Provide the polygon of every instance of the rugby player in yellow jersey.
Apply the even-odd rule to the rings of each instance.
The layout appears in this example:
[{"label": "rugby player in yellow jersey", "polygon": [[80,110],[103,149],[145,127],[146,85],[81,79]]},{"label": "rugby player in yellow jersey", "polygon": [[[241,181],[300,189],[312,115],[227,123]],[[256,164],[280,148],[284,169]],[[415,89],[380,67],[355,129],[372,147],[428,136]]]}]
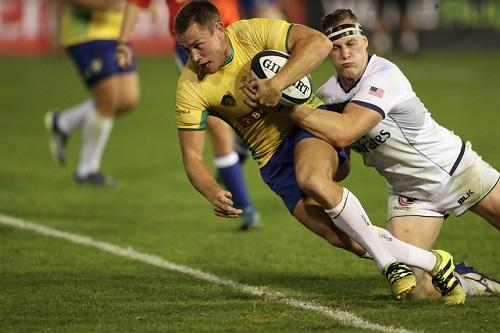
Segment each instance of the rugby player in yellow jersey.
[{"label": "rugby player in yellow jersey", "polygon": [[[333,180],[339,164],[346,157],[338,154],[334,147],[309,133],[296,127],[283,107],[271,109],[260,105],[276,106],[282,90],[316,68],[328,54],[332,46],[330,41],[319,32],[301,25],[293,25],[281,20],[259,19],[237,21],[225,29],[216,7],[205,1],[192,1],[185,5],[176,16],[174,27],[178,42],[189,53],[190,59],[178,80],[176,96],[176,115],[179,139],[185,171],[194,187],[211,202],[215,215],[225,217],[238,217],[243,211],[234,207],[231,193],[221,188],[203,162],[203,152],[207,115],[218,116],[232,126],[248,146],[259,164],[262,178],[271,189],[282,198],[289,210],[302,224],[334,245],[348,250],[358,255],[373,258],[379,269],[389,281],[394,298],[401,299],[416,286],[415,276],[407,264],[421,268],[435,276],[458,284],[453,274],[451,256],[442,256],[440,251],[427,251],[397,240],[385,230],[372,225],[358,200],[353,194],[336,184]],[[255,54],[266,49],[274,49],[290,53],[290,59],[273,79],[252,81],[249,63]],[[313,97],[307,104],[312,109],[322,103]],[[454,304],[464,303],[465,297],[444,300]]]},{"label": "rugby player in yellow jersey", "polygon": [[91,95],[90,99],[60,112],[48,112],[45,117],[45,124],[49,133],[50,146],[53,157],[59,164],[64,165],[66,161],[65,145],[68,138],[76,129],[83,128],[82,143],[79,162],[74,175],[77,183],[110,186],[114,184],[114,179],[110,176],[102,174],[100,168],[101,159],[111,131],[115,117],[131,109],[137,104],[139,96],[139,84],[134,64],[125,69],[118,66],[115,56],[115,52],[123,18],[124,0],[74,0],[64,2],[60,30],[61,43],[74,62]]}]

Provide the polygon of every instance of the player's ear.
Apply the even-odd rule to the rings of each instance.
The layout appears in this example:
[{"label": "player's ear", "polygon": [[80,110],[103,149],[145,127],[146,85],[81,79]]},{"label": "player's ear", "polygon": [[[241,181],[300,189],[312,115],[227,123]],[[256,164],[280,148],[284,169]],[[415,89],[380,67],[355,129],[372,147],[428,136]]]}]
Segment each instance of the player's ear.
[{"label": "player's ear", "polygon": [[223,22],[219,21],[220,22],[217,22],[215,26],[215,30],[218,32],[224,32],[225,30]]},{"label": "player's ear", "polygon": [[363,35],[362,37],[364,46],[366,47],[364,48],[368,48],[369,42],[366,36]]},{"label": "player's ear", "polygon": [[221,40],[223,39],[225,35],[225,31],[224,26],[222,22],[220,22],[216,23],[216,24],[212,34],[216,36],[217,36],[218,39]]}]

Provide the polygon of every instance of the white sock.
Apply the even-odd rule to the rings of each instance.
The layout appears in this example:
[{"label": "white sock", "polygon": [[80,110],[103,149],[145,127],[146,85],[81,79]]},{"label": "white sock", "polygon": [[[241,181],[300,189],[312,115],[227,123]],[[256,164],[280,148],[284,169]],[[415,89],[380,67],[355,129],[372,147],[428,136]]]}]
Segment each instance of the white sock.
[{"label": "white sock", "polygon": [[65,134],[69,135],[75,130],[79,128],[84,124],[85,120],[90,112],[94,109],[94,102],[92,98],[90,98],[76,105],[66,109],[62,111],[59,115],[57,119],[57,125],[61,131]]},{"label": "white sock", "polygon": [[417,267],[429,272],[434,268],[437,260],[436,256],[430,251],[428,251],[408,243],[402,241],[396,238],[386,229],[374,226],[377,230],[381,240],[384,242],[385,246],[394,257],[399,261],[412,266]]},{"label": "white sock", "polygon": [[344,188],[341,202],[336,207],[326,210],[335,225],[350,236],[354,240],[362,246],[370,255],[375,261],[380,271],[383,271],[384,267],[396,261],[395,257],[390,253],[381,240],[377,231],[370,221],[359,201],[354,195]]},{"label": "white sock", "polygon": [[228,154],[222,156],[216,157],[215,156],[214,163],[215,167],[219,169],[221,168],[225,168],[230,167],[238,163],[239,163],[239,158],[238,154],[234,151],[233,151]]},{"label": "white sock", "polygon": [[77,174],[80,176],[84,176],[90,173],[99,171],[101,158],[113,126],[114,118],[105,117],[101,115],[94,110],[92,110],[88,115],[84,124],[83,130],[82,145],[79,164],[77,170]]}]

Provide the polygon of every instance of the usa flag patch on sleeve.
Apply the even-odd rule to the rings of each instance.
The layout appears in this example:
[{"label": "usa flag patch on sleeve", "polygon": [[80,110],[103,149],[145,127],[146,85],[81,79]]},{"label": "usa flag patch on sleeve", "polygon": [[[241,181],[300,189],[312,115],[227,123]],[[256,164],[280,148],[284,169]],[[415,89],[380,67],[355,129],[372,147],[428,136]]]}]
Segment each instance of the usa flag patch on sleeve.
[{"label": "usa flag patch on sleeve", "polygon": [[369,94],[381,98],[383,97],[385,91],[383,89],[372,86],[371,86],[369,90]]}]

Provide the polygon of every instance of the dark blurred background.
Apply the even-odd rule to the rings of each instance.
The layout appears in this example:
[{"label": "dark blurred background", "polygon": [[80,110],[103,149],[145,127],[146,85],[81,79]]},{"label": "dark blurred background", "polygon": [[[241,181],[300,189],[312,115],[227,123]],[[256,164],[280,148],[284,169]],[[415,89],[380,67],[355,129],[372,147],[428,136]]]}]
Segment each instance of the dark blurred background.
[{"label": "dark blurred background", "polygon": [[[371,45],[374,51],[380,54],[401,51],[412,54],[428,48],[469,48],[473,47],[486,48],[500,48],[500,0],[413,0],[409,1],[387,0],[276,0],[276,5],[287,20],[320,29],[321,17],[337,8],[351,8],[357,15],[371,39]],[[59,52],[57,39],[58,5],[59,1],[49,0],[0,0],[0,54],[16,55],[21,54],[30,55],[47,54]],[[141,19],[135,31],[134,44],[140,54],[168,54],[172,51],[173,41],[167,30],[168,14],[162,0],[158,0],[157,7],[158,19],[155,21],[150,18]],[[248,13],[242,13],[242,17],[253,16]],[[141,15],[150,16],[147,12]]]}]

